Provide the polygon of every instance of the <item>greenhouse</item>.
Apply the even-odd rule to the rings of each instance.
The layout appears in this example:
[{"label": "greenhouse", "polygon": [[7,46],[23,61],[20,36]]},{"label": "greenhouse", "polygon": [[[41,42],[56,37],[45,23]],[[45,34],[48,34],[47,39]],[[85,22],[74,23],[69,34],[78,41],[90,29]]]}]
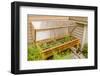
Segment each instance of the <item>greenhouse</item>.
[{"label": "greenhouse", "polygon": [[88,56],[87,42],[88,38],[88,31],[87,33],[88,28],[87,21],[87,17],[71,16],[39,16],[29,15],[28,18],[28,59],[29,61],[34,60],[51,60],[68,59],[80,59],[87,58]]}]

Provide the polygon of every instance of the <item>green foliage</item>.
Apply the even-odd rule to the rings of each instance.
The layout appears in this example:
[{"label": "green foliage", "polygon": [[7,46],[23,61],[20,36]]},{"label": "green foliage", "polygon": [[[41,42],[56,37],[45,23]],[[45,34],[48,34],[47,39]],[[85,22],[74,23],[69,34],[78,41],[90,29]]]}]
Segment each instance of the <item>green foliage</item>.
[{"label": "green foliage", "polygon": [[66,35],[64,38],[65,41],[70,41],[71,39],[71,37]]},{"label": "green foliage", "polygon": [[61,59],[61,56],[56,53],[58,52],[53,52],[53,58],[54,60],[59,59]]},{"label": "green foliage", "polygon": [[53,52],[53,58],[54,60],[67,59],[71,59],[72,57],[71,51],[68,49],[63,52],[57,53],[58,52]]},{"label": "green foliage", "polygon": [[[41,52],[40,54],[41,49],[38,49],[40,48],[35,45],[29,45],[28,48],[28,59],[29,61],[36,60],[42,60],[42,59]],[[62,52],[60,52],[54,51],[53,54],[53,60],[66,59],[71,59],[72,58],[71,51],[68,49]],[[46,46],[46,45],[45,44],[45,46]]]},{"label": "green foliage", "polygon": [[41,47],[44,49],[48,49],[50,47],[46,44],[48,43],[45,43],[41,44]]},{"label": "green foliage", "polygon": [[39,45],[39,46],[45,50],[46,49],[57,46],[63,43],[71,40],[71,37],[66,35],[65,37],[64,35],[64,38],[58,40],[54,39],[50,42],[48,43],[43,43]]},{"label": "green foliage", "polygon": [[58,40],[58,42],[62,43],[66,42],[65,41],[64,37],[63,39]]},{"label": "green foliage", "polygon": [[29,45],[28,48],[28,59],[29,61],[34,60],[41,60],[42,58],[41,57],[40,50],[34,45]]},{"label": "green foliage", "polygon": [[[34,45],[28,45],[28,59],[29,61],[36,60],[42,60],[42,57],[40,52],[43,50],[57,46],[64,43],[65,42],[72,40],[71,39],[71,37],[66,35],[65,37],[64,35],[64,38],[56,40],[57,39],[53,39],[52,42],[44,43],[42,43]],[[70,59],[71,57],[71,53],[68,49],[64,52],[62,52],[58,54],[57,52],[53,52],[53,59]],[[35,46],[38,45],[40,46]]]},{"label": "green foliage", "polygon": [[61,42],[59,43],[63,43],[71,40],[71,36],[69,36],[65,35],[64,38],[61,39],[57,41]]},{"label": "green foliage", "polygon": [[52,42],[53,43],[43,43],[40,45],[39,45],[42,49],[43,47],[43,50],[50,48],[56,45]]},{"label": "green foliage", "polygon": [[84,44],[84,47],[82,48],[82,52],[85,57],[88,58],[88,44]]}]

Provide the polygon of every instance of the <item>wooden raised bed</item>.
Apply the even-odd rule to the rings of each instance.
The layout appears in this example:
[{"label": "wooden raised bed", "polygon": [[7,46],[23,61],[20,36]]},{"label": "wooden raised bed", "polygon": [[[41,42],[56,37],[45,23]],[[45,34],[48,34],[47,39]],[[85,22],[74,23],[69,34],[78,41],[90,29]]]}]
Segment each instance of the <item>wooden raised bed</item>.
[{"label": "wooden raised bed", "polygon": [[[80,40],[74,37],[70,40],[65,42],[64,42],[49,48],[45,49],[40,46],[42,42],[42,44],[48,43],[50,46],[51,41],[52,43],[53,41],[48,39],[36,42],[37,47],[40,48],[42,57],[42,59],[46,59],[54,54],[52,53],[56,51],[57,52],[61,52],[69,48],[77,46],[75,47],[78,48],[79,48],[80,42]],[[63,38],[58,38],[57,40],[56,38],[56,42],[58,39],[58,41]]]}]

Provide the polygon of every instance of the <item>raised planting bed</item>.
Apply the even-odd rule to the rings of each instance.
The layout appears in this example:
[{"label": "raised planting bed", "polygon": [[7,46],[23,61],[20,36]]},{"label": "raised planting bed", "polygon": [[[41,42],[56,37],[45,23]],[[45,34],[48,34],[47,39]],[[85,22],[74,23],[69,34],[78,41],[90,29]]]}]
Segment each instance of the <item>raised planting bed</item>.
[{"label": "raised planting bed", "polygon": [[45,40],[47,41],[44,40],[39,42],[39,40],[36,44],[36,45],[41,51],[42,59],[46,59],[51,56],[52,56],[54,52],[61,52],[69,48],[76,46],[76,48],[78,48],[80,44],[80,40],[74,37],[70,36],[63,36],[65,37],[54,39],[55,40],[50,39],[52,40]]}]

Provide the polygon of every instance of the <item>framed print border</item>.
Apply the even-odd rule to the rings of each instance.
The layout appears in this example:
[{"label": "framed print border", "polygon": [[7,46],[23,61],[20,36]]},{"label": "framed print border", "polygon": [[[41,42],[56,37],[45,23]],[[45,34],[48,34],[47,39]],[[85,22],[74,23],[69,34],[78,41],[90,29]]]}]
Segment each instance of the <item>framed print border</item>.
[{"label": "framed print border", "polygon": [[[98,29],[97,24],[97,20],[98,22],[97,17],[97,7],[95,6],[86,6],[76,5],[72,5],[56,4],[43,3],[39,3],[23,2],[12,2],[11,5],[11,73],[16,74],[21,74],[32,73],[36,73],[51,72],[66,71],[80,70],[84,70],[97,69],[97,46],[98,48],[97,41],[98,41],[97,36],[97,27]],[[93,10],[94,12],[94,27],[95,25],[94,32],[94,44],[95,42],[94,47],[94,66],[88,66],[72,67],[68,67],[56,68],[40,69],[34,69],[20,70],[20,8],[21,6],[32,7],[38,7],[51,8],[70,9],[78,9],[89,10]]]}]

